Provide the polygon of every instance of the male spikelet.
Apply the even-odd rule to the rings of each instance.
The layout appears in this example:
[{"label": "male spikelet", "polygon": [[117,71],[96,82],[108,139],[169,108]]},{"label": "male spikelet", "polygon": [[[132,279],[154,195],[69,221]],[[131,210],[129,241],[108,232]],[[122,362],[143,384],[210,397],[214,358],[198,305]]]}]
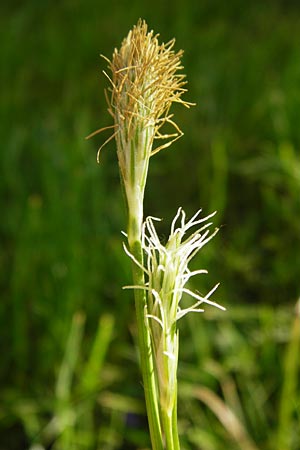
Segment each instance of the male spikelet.
[{"label": "male spikelet", "polygon": [[[152,31],[148,32],[146,21],[139,20],[123,41],[119,50],[115,49],[111,61],[105,58],[109,62],[110,75],[106,74],[111,84],[107,97],[110,113],[114,119],[114,133],[109,139],[116,137],[118,159],[121,176],[124,185],[129,215],[133,212],[138,219],[140,229],[143,218],[142,206],[150,156],[167,147],[183,134],[172,118],[170,111],[171,104],[176,101],[188,107],[192,104],[182,100],[181,96],[185,91],[185,75],[177,72],[182,68],[181,62],[182,50],[176,53],[173,48],[175,42],[174,38],[166,44],[159,44],[158,35],[154,35]],[[166,122],[174,126],[174,133],[168,134],[161,134],[161,128]],[[165,143],[156,147],[153,144],[155,139],[164,139]]]}]

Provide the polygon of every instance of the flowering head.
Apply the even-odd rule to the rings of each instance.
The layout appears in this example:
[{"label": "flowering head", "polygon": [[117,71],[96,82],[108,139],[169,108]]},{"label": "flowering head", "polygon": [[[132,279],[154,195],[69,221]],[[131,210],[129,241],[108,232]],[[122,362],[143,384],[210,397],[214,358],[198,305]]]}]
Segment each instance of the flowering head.
[{"label": "flowering head", "polygon": [[[161,243],[154,225],[154,221],[159,219],[148,217],[144,223],[142,237],[142,245],[145,255],[145,266],[143,270],[146,275],[147,281],[145,286],[131,286],[134,288],[147,290],[148,295],[147,302],[146,321],[150,327],[160,389],[160,400],[165,403],[165,407],[171,411],[174,405],[174,396],[172,392],[175,392],[178,354],[178,338],[177,321],[190,312],[204,312],[202,305],[207,304],[223,309],[226,309],[209,299],[218,286],[217,284],[205,297],[185,287],[192,276],[208,272],[204,269],[191,271],[188,266],[191,260],[202,247],[215,235],[217,230],[210,234],[209,227],[211,223],[207,222],[214,214],[199,219],[200,210],[187,222],[185,213],[180,207],[171,225],[170,235],[165,246]],[[191,306],[182,309],[180,304],[184,293],[195,299]],[[191,228],[200,225],[197,229],[187,237],[187,233]],[[132,256],[125,247],[126,251],[137,264]]]},{"label": "flowering head", "polygon": [[148,32],[147,24],[143,21],[139,20],[123,41],[120,50],[115,49],[112,60],[109,65],[112,75],[111,82],[112,86],[111,90],[110,111],[120,132],[124,131],[124,137],[125,141],[133,139],[140,128],[149,128],[150,142],[152,146],[153,139],[164,137],[158,132],[165,121],[170,121],[175,127],[179,131],[169,116],[169,110],[172,102],[180,102],[187,106],[189,105],[180,98],[185,89],[184,75],[176,73],[182,67],[180,59],[183,52],[175,53],[172,49],[174,45],[174,39],[167,43],[160,45],[158,41],[158,35],[154,35],[152,31]]},{"label": "flowering head", "polygon": [[[109,139],[116,137],[117,149],[120,171],[124,186],[129,210],[134,210],[136,215],[141,206],[143,198],[147,175],[150,156],[167,147],[183,134],[169,112],[172,102],[178,102],[188,107],[190,103],[184,101],[180,98],[185,90],[184,75],[177,72],[182,68],[181,62],[182,50],[176,53],[173,49],[175,39],[165,44],[159,44],[158,35],[154,35],[153,31],[149,31],[145,21],[139,20],[123,41],[120,49],[115,49],[111,61],[105,58],[109,62],[110,75],[105,73],[111,84],[107,97],[110,113],[114,119],[114,133]],[[161,128],[166,122],[172,125],[175,133],[167,134],[161,134]],[[164,139],[164,144],[155,147],[153,142],[157,139]],[[142,221],[142,211],[139,217]]]}]

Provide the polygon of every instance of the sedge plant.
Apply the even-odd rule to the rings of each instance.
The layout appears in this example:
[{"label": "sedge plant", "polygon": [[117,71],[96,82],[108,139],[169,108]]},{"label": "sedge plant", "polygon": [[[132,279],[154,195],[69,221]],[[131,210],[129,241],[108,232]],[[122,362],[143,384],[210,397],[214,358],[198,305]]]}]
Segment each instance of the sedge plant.
[{"label": "sedge plant", "polygon": [[[159,239],[155,226],[156,218],[149,217],[144,221],[143,213],[144,195],[150,158],[161,150],[168,147],[183,134],[170,112],[171,105],[175,102],[188,107],[192,105],[181,98],[186,89],[185,75],[180,72],[182,51],[174,52],[174,39],[165,44],[158,41],[158,36],[149,30],[145,21],[139,20],[122,43],[120,49],[115,49],[111,60],[105,58],[108,63],[109,73],[104,72],[110,83],[107,95],[108,109],[114,121],[114,125],[96,131],[91,136],[108,128],[114,129],[111,136],[104,144],[115,137],[120,172],[128,216],[125,250],[132,261],[133,284],[125,287],[134,289],[139,353],[151,442],[153,450],[176,450],[180,449],[177,425],[177,371],[179,342],[177,321],[190,312],[203,312],[202,305],[206,303],[225,309],[208,299],[217,287],[216,285],[204,298],[191,290],[186,286],[190,278],[206,271],[203,270],[190,271],[188,266],[191,259],[213,236],[217,230],[210,234],[208,219],[213,216],[200,217],[201,209],[188,221],[183,209],[179,208],[172,223],[168,241],[164,245]],[[191,307],[182,308],[180,304],[184,293],[193,298]],[[164,134],[161,129],[166,122],[174,128],[174,133]]]}]

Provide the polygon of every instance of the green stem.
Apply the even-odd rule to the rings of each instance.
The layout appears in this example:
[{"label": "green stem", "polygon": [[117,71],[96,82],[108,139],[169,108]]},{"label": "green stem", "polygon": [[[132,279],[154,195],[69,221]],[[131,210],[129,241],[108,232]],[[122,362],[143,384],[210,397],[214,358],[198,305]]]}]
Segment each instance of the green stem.
[{"label": "green stem", "polygon": [[174,419],[173,414],[169,415],[166,411],[162,411],[162,419],[164,431],[166,450],[178,450],[180,449],[178,437],[177,426],[177,420],[175,419],[176,424],[174,423]]},{"label": "green stem", "polygon": [[[144,388],[146,406],[151,440],[153,450],[163,450],[162,434],[161,430],[156,387],[150,331],[145,322],[146,294],[145,290],[141,289],[134,289],[135,303],[137,323],[138,339],[138,343],[140,354],[140,362]],[[128,240],[131,253],[138,262],[143,266],[143,255],[141,243],[141,225],[139,219],[129,213],[128,236]],[[143,270],[137,264],[133,263],[132,268],[134,284],[138,286],[144,286],[145,283]]]},{"label": "green stem", "polygon": [[175,401],[172,414],[172,429],[174,445],[174,449],[176,450],[180,450],[179,436],[178,432],[177,419],[177,381],[176,384]]},{"label": "green stem", "polygon": [[166,410],[162,410],[162,420],[164,432],[165,440],[166,450],[180,450],[180,446],[178,437],[177,422],[177,416],[176,405],[171,413],[171,414]]}]

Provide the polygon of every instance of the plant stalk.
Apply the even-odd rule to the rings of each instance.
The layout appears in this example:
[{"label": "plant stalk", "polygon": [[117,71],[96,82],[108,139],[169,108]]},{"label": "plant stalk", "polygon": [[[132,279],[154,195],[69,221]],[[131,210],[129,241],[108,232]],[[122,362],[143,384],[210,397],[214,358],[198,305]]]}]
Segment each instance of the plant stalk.
[{"label": "plant stalk", "polygon": [[[162,408],[161,415],[162,413],[162,420],[165,439],[165,446],[166,450],[180,450],[180,446],[179,442],[177,424],[177,402],[175,402],[173,409],[170,413],[166,408]],[[175,394],[177,398],[177,391]]]},{"label": "plant stalk", "polygon": [[[138,343],[140,355],[140,363],[143,381],[144,391],[151,441],[153,450],[164,450],[162,436],[158,404],[156,384],[150,333],[149,328],[146,323],[145,311],[147,304],[146,297],[146,293],[144,289],[134,289],[136,315],[137,323]],[[139,216],[129,210],[128,235],[128,240],[130,251],[136,260],[143,266],[143,255],[141,241],[141,222]],[[136,286],[144,286],[145,282],[143,269],[133,262],[132,265],[133,281]]]}]

